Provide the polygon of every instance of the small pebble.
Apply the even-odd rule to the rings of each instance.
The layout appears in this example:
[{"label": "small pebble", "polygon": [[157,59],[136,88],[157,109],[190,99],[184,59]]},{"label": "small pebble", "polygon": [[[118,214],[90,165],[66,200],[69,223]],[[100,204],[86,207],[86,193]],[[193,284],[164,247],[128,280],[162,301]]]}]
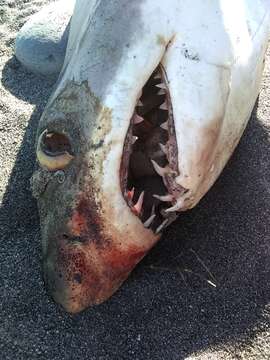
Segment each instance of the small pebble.
[{"label": "small pebble", "polygon": [[30,71],[37,74],[47,76],[57,76],[61,70],[64,60],[69,32],[69,24],[71,16],[73,12],[74,0],[62,0],[49,5],[31,17],[21,29],[16,38],[15,54],[18,60]]}]

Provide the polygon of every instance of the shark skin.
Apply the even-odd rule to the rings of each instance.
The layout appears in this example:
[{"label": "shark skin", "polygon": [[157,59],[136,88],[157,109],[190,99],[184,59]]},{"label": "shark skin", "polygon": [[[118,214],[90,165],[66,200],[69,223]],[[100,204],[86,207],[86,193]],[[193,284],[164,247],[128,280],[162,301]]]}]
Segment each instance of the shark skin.
[{"label": "shark skin", "polygon": [[[71,20],[66,56],[56,87],[40,120],[37,136],[37,169],[32,178],[33,193],[38,202],[42,237],[44,279],[53,298],[69,312],[75,313],[106,300],[119,288],[136,265],[158,241],[163,230],[183,211],[193,208],[211,187],[220,174],[241,138],[259,93],[265,54],[269,37],[270,9],[267,1],[244,0],[233,3],[227,0],[181,0],[158,1],[148,0],[118,0],[111,2],[91,0],[77,0]],[[162,125],[152,128],[157,137],[166,136],[166,143],[161,144],[161,149],[166,156],[165,166],[147,155],[147,159],[152,165],[135,173],[142,162],[133,159],[145,155],[141,149],[156,154],[149,144],[155,138],[147,132],[146,96],[150,96],[155,79],[161,79],[157,86],[163,101],[157,113],[168,118]],[[139,182],[146,186],[146,179],[167,191],[153,196],[158,203],[147,198],[147,190],[137,193],[134,189]],[[147,206],[153,207],[145,220],[144,216]],[[148,141],[140,145],[145,134]],[[137,141],[139,151],[134,150]]]}]

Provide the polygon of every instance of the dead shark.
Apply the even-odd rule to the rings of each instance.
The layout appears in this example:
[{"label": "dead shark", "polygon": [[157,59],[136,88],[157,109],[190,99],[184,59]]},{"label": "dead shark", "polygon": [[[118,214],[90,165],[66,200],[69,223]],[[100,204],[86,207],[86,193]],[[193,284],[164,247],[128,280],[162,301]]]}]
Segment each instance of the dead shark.
[{"label": "dead shark", "polygon": [[[178,0],[161,1],[145,0],[132,1],[128,0],[103,1],[99,0],[77,0],[72,15],[65,60],[54,91],[40,120],[37,136],[37,168],[32,179],[33,194],[37,198],[41,223],[44,278],[52,295],[68,312],[75,313],[106,300],[117,290],[136,265],[159,239],[163,230],[183,212],[194,207],[215,182],[238,143],[247,123],[259,92],[269,34],[270,10],[266,0],[241,0],[233,3],[227,0]],[[60,18],[65,5],[56,7],[54,16]]]}]

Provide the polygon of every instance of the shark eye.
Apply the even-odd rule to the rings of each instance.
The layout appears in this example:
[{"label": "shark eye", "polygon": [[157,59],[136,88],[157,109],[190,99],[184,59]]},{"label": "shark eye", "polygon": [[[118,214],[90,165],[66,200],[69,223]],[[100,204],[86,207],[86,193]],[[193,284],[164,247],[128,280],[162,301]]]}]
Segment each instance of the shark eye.
[{"label": "shark eye", "polygon": [[66,135],[61,133],[53,132],[49,132],[46,129],[40,136],[38,141],[37,152],[37,158],[41,167],[42,167],[50,171],[54,171],[59,170],[66,168],[71,161],[74,157],[72,154],[72,150],[70,141]]}]

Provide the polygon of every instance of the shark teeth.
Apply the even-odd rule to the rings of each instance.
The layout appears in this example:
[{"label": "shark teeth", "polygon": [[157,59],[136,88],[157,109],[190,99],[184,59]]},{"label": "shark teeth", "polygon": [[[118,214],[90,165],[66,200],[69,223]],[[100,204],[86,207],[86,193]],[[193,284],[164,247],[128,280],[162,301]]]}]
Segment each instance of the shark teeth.
[{"label": "shark teeth", "polygon": [[[178,197],[171,183],[177,173],[171,165],[170,155],[174,142],[169,141],[171,136],[174,136],[173,129],[173,123],[169,119],[171,106],[169,98],[169,89],[163,76],[161,68],[158,68],[150,78],[141,91],[137,95],[137,103],[131,121],[131,132],[127,138],[130,143],[127,149],[131,151],[134,156],[128,160],[134,162],[127,164],[129,172],[125,180],[131,190],[124,192],[126,201],[133,214],[140,218],[144,227],[158,234],[166,227],[170,225],[178,215],[177,211],[181,209],[183,203],[177,199]],[[131,187],[136,184],[137,177],[141,180],[140,187],[144,185],[143,178],[144,171],[150,171],[151,176],[162,177],[156,182],[160,187],[156,189],[157,194],[153,194],[153,189],[148,189],[149,193],[145,197],[144,186],[140,191]],[[163,188],[164,184],[169,189],[164,195]],[[149,159],[151,160],[150,166]]]},{"label": "shark teeth", "polygon": [[171,207],[165,210],[166,213],[175,212],[180,210],[183,206],[184,201],[183,199],[179,199],[174,206]]},{"label": "shark teeth", "polygon": [[136,125],[142,123],[144,120],[144,118],[137,114],[134,114],[133,119],[133,123]]},{"label": "shark teeth", "polygon": [[161,143],[159,143],[160,148],[165,155],[167,155],[167,149],[166,145],[165,145]]},{"label": "shark teeth", "polygon": [[134,196],[135,190],[134,186],[132,189],[126,192],[126,196],[129,201],[133,201],[132,200]]},{"label": "shark teeth", "polygon": [[151,215],[149,218],[147,218],[149,219],[144,222],[144,226],[145,228],[149,228],[153,222],[156,216],[156,214]]},{"label": "shark teeth", "polygon": [[168,219],[167,219],[163,221],[160,226],[156,229],[155,233],[157,234],[161,232],[169,221]]},{"label": "shark teeth", "polygon": [[158,95],[166,95],[167,91],[166,93],[166,90],[162,89],[161,88],[157,94]]},{"label": "shark teeth", "polygon": [[158,195],[154,194],[153,197],[161,201],[166,202],[172,202],[174,198],[173,196],[169,194],[165,195]]},{"label": "shark teeth", "polygon": [[144,197],[144,190],[140,195],[138,200],[136,204],[133,206],[133,210],[138,216],[141,215],[143,203]]},{"label": "shark teeth", "polygon": [[168,106],[166,101],[162,103],[159,107],[159,109],[163,110],[168,111]]},{"label": "shark teeth", "polygon": [[167,88],[165,84],[163,83],[155,85],[157,87],[161,89],[162,89],[166,90]]},{"label": "shark teeth", "polygon": [[164,177],[169,172],[168,167],[163,168],[159,165],[158,165],[156,161],[152,160],[151,161],[156,172],[162,177]]},{"label": "shark teeth", "polygon": [[165,122],[160,125],[160,129],[161,128],[164,130],[168,131],[169,130],[168,121]]}]

